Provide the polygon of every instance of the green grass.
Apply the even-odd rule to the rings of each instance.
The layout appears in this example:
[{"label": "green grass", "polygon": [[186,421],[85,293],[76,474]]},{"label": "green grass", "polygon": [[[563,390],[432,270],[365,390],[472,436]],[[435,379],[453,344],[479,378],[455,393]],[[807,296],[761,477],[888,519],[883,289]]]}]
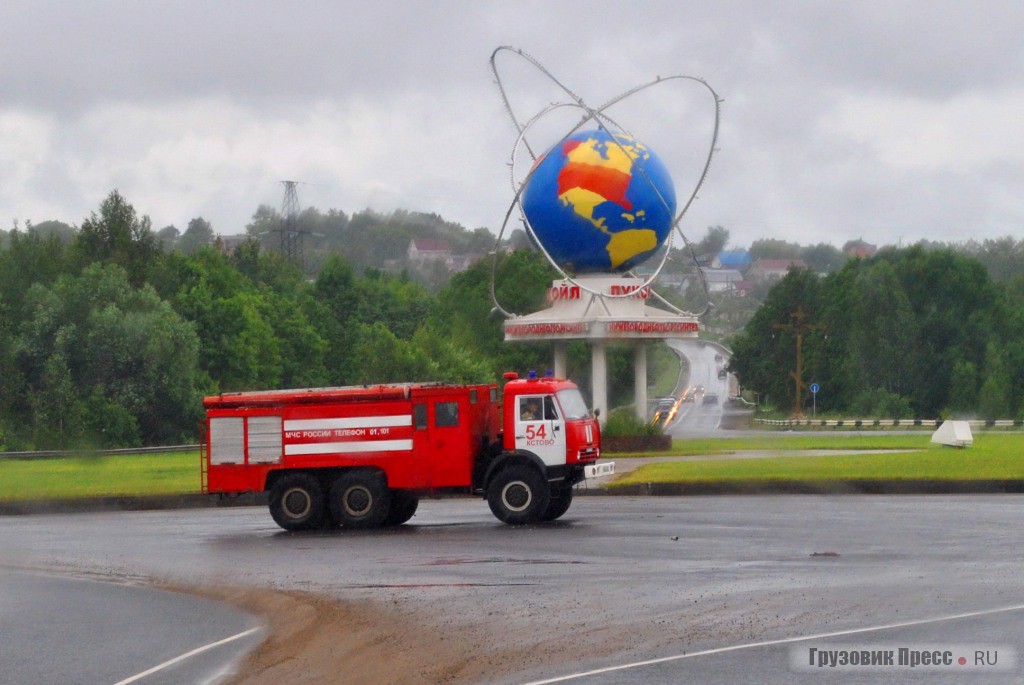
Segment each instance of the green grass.
[{"label": "green grass", "polygon": [[13,501],[123,496],[183,494],[200,492],[200,464],[198,451],[188,451],[160,454],[128,455],[28,460],[0,459],[0,501]]},{"label": "green grass", "polygon": [[[784,453],[777,457],[753,459],[707,459],[646,465],[622,477],[614,484],[777,480],[820,481],[851,480],[906,480],[911,479],[948,480],[1024,479],[1024,434],[976,434],[974,446],[962,450],[929,445],[930,435],[894,435],[869,433],[806,436],[794,435],[733,439],[678,440],[666,455],[681,456],[732,454],[748,450],[772,450]],[[0,460],[0,501],[85,498],[108,496],[172,495],[200,492],[199,458],[197,451],[162,454],[28,460]],[[852,450],[894,449],[901,452],[885,454],[814,457],[800,455],[804,450]],[[628,455],[613,455],[618,460]]]},{"label": "green grass", "polygon": [[675,440],[671,450],[657,453],[609,453],[608,457],[621,458],[655,456],[691,456],[725,454],[753,450],[830,450],[923,449],[928,448],[931,433],[916,435],[892,435],[883,433],[871,432],[867,433],[840,433],[825,435],[801,435],[766,433],[762,436],[750,438],[716,438]]},{"label": "green grass", "polygon": [[[920,480],[1024,480],[1024,436],[1017,434],[976,434],[974,445],[964,450],[929,444],[929,436],[884,436],[884,442],[872,442],[869,436],[859,436],[867,447],[853,447],[850,441],[824,447],[812,439],[786,438],[778,442],[758,439],[756,449],[769,449],[794,453],[771,458],[745,459],[714,459],[644,465],[615,481],[613,485],[626,485],[648,483],[675,483],[765,481]],[[800,449],[901,449],[911,447],[920,451],[879,454],[824,456],[799,456]],[[783,447],[792,440],[801,441],[801,447]],[[901,444],[899,437],[915,440],[913,445]]]}]

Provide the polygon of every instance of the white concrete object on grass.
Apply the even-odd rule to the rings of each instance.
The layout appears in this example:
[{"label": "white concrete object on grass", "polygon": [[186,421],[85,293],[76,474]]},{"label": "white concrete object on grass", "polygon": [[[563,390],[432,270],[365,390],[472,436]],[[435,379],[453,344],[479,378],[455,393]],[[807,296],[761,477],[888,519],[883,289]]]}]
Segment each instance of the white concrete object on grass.
[{"label": "white concrete object on grass", "polygon": [[970,425],[968,421],[958,420],[956,421],[945,421],[933,434],[931,441],[933,443],[958,447],[965,447],[973,444],[973,437]]}]

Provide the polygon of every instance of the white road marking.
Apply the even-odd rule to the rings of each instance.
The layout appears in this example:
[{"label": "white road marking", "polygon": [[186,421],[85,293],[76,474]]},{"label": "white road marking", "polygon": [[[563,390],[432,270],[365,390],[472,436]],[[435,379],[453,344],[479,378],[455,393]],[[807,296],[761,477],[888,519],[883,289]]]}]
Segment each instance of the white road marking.
[{"label": "white road marking", "polygon": [[532,681],[523,685],[546,685],[614,672],[697,657],[724,653],[755,648],[831,638],[956,620],[1024,610],[1024,605],[1016,605],[1008,607],[898,623],[803,636],[734,645],[613,666],[536,681]]},{"label": "white road marking", "polygon": [[183,661],[215,648],[238,640],[260,631],[262,627],[255,627],[224,639],[197,648],[162,663],[147,670],[115,683],[114,685],[128,685]]}]

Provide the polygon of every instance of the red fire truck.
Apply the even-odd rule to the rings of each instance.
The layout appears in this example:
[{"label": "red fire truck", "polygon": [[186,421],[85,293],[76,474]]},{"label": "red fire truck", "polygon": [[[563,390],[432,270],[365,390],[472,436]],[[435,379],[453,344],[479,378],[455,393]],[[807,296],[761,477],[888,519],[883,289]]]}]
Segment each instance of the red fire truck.
[{"label": "red fire truck", "polygon": [[[484,496],[496,518],[512,525],[560,518],[571,505],[574,485],[583,480],[600,456],[600,430],[574,383],[556,378],[520,378],[509,372],[500,400],[498,385],[395,384],[375,386],[227,393],[206,398],[203,492],[218,493],[269,492],[269,513],[286,530],[301,530],[333,525],[362,528],[401,524],[412,518],[422,495],[467,494]],[[606,474],[612,464],[600,465]]]}]

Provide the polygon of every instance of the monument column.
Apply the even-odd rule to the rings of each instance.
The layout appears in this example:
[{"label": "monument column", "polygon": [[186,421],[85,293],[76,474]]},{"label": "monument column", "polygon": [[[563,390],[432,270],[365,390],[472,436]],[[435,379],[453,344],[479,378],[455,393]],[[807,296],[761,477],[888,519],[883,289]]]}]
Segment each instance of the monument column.
[{"label": "monument column", "polygon": [[634,342],[634,393],[635,411],[638,418],[642,421],[646,421],[647,403],[647,355],[646,340],[639,339]]},{"label": "monument column", "polygon": [[592,403],[594,411],[600,409],[600,424],[606,424],[608,417],[607,378],[607,365],[606,344],[604,340],[593,340],[592,345]]},{"label": "monument column", "polygon": [[556,378],[567,378],[567,342],[563,340],[556,340],[554,343],[554,358],[553,373]]}]

